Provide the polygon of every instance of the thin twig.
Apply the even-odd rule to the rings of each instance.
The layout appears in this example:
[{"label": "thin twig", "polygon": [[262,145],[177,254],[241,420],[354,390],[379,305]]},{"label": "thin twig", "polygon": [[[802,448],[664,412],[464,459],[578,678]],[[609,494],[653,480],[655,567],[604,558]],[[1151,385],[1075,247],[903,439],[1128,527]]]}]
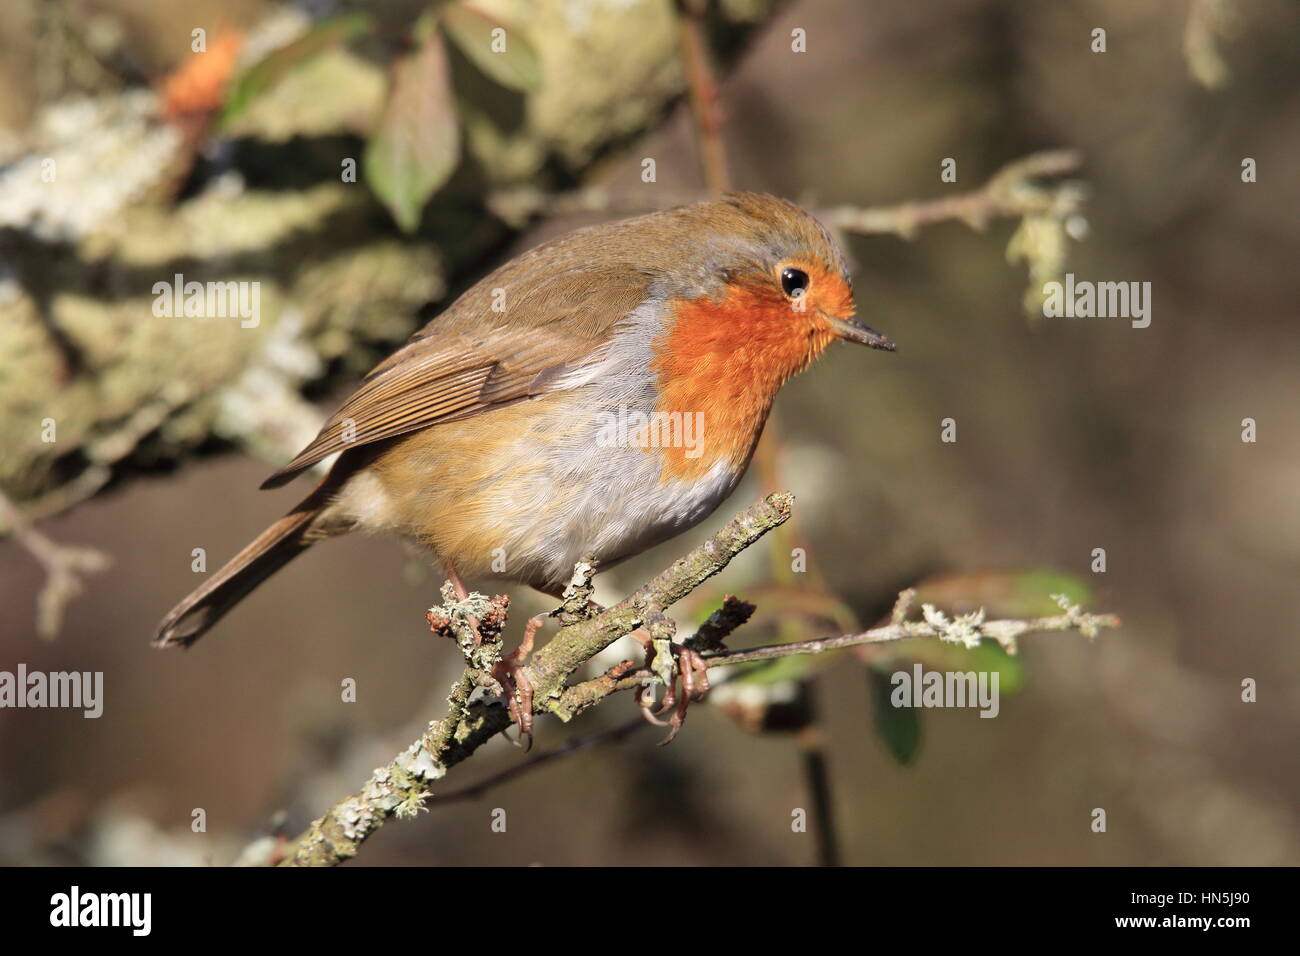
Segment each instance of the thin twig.
[{"label": "thin twig", "polygon": [[[1010,653],[1015,653],[1017,638],[1029,633],[1077,631],[1092,639],[1102,628],[1118,628],[1122,622],[1116,615],[1087,613],[1061,596],[1055,596],[1063,610],[1063,614],[1029,619],[984,620],[982,611],[950,618],[928,605],[924,605],[922,620],[905,619],[915,595],[910,589],[900,595],[891,623],[862,632],[702,655],[709,668],[768,660],[792,656],[819,654],[854,646],[920,638],[938,639],[974,648],[984,639],[994,640]],[[613,693],[659,682],[659,675],[645,668],[624,673],[612,681],[607,675],[574,685],[565,690],[551,710],[571,718]]]},{"label": "thin twig", "polygon": [[715,195],[731,190],[731,181],[725,145],[722,135],[724,120],[717,81],[713,69],[705,33],[702,5],[694,0],[677,0],[680,46],[685,72],[692,115],[696,131],[696,144],[706,188]]},{"label": "thin twig", "polygon": [[[908,622],[899,626],[891,625],[856,634],[843,635],[787,644],[774,645],[704,656],[710,667],[746,663],[783,657],[822,653],[856,645],[894,641],[918,637],[939,637],[938,633],[923,627],[916,629],[918,622]],[[1083,624],[1067,615],[1027,620],[1001,620],[988,622],[983,626],[984,636],[1003,641],[1029,633],[1076,630],[1085,631]],[[1120,619],[1113,615],[1085,615],[1088,628],[1115,628],[1120,626]]]},{"label": "thin twig", "polygon": [[[833,228],[853,233],[894,235],[912,240],[921,228],[954,219],[982,231],[993,218],[1048,214],[1063,218],[1082,209],[1085,196],[1081,186],[1071,180],[1044,186],[1034,181],[1075,173],[1082,165],[1082,155],[1075,150],[1054,150],[1031,154],[1007,164],[979,188],[958,195],[878,207],[838,206],[820,210],[817,215]],[[618,195],[599,185],[560,194],[548,194],[532,186],[494,192],[487,201],[495,213],[518,225],[537,215],[561,216],[582,213],[632,214],[656,211],[705,199],[700,193],[655,191]]]},{"label": "thin twig", "polygon": [[[798,734],[798,741],[809,798],[813,808],[812,825],[816,840],[818,865],[825,867],[836,867],[840,865],[840,856],[824,737],[816,723],[811,723]],[[815,692],[812,687],[807,687],[804,692],[811,695]]]},{"label": "thin twig", "polygon": [[107,553],[91,547],[59,544],[35,529],[7,496],[0,492],[0,519],[12,536],[45,570],[46,579],[37,599],[36,630],[44,640],[53,640],[60,630],[67,604],[84,590],[82,575],[101,572],[111,566],[111,558]]},{"label": "thin twig", "polygon": [[1033,154],[1006,165],[978,189],[955,196],[908,202],[889,207],[865,208],[841,206],[824,211],[823,217],[831,227],[861,234],[893,234],[910,240],[921,227],[949,220],[959,220],[982,232],[992,218],[1048,213],[1063,216],[1082,208],[1083,192],[1073,184],[1046,187],[1033,183],[1035,179],[1061,176],[1077,171],[1082,163],[1082,155],[1074,150],[1053,150]]}]

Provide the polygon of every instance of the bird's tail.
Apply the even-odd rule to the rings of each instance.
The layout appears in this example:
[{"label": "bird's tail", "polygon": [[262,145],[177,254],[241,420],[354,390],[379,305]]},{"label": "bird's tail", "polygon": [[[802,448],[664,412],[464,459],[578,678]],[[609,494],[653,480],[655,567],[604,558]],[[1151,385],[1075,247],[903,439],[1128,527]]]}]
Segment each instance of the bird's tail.
[{"label": "bird's tail", "polygon": [[175,606],[160,623],[154,642],[157,647],[188,646],[198,639],[223,616],[262,582],[308,548],[320,535],[308,535],[313,521],[329,501],[333,489],[327,477],[306,499],[264,531],[218,571]]}]

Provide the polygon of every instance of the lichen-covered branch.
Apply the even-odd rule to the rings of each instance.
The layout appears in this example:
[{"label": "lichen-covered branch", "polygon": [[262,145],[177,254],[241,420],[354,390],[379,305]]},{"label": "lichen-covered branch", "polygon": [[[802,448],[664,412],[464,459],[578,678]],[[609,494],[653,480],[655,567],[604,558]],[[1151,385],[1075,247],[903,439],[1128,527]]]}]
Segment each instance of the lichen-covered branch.
[{"label": "lichen-covered branch", "polygon": [[[984,639],[995,641],[1010,653],[1015,653],[1017,638],[1028,633],[1076,631],[1091,639],[1102,629],[1120,627],[1120,619],[1113,615],[1087,613],[1062,595],[1053,596],[1062,608],[1062,614],[1045,617],[986,621],[982,610],[951,618],[929,605],[923,605],[921,620],[907,620],[916,592],[908,590],[901,593],[890,623],[862,632],[732,651],[716,651],[702,655],[709,668],[748,663],[800,655],[821,654],[854,646],[920,638],[941,640],[975,647]],[[633,667],[614,668],[605,674],[567,688],[552,709],[570,719],[614,693],[662,681],[652,670]]]},{"label": "lichen-covered branch", "polygon": [[[375,771],[360,791],[335,805],[285,848],[282,865],[334,866],[354,856],[361,843],[391,817],[412,815],[422,808],[430,784],[511,724],[506,708],[469,700],[493,661],[482,654],[485,647],[500,655],[499,620],[493,622],[494,633],[476,646],[462,649],[471,657],[449,696],[450,711],[393,761]],[[662,627],[664,611],[724,568],[739,553],[790,517],[794,498],[790,494],[778,492],[755,504],[623,601],[606,610],[594,610],[589,603],[591,567],[581,565],[558,616],[562,625],[560,632],[536,654],[526,670],[534,688],[534,711],[549,712],[562,697],[563,685],[587,660],[616,640],[641,626]],[[468,618],[482,619],[490,605],[503,608],[503,598],[489,603],[472,594],[467,602],[449,600],[430,612],[440,631],[455,635]]]},{"label": "lichen-covered branch", "polygon": [[993,640],[1010,653],[1016,653],[1018,637],[1029,633],[1077,631],[1092,640],[1103,628],[1117,628],[1122,623],[1116,615],[1086,613],[1062,594],[1053,596],[1062,609],[1062,614],[1035,618],[985,621],[983,610],[951,618],[929,605],[923,605],[921,620],[908,620],[906,616],[915,597],[914,591],[903,591],[890,623],[867,631],[813,640],[703,655],[710,667],[746,663],[796,655],[823,653],[852,646],[919,638],[935,639],[975,647],[983,640]]},{"label": "lichen-covered branch", "polygon": [[[1031,154],[1007,164],[979,188],[943,198],[910,201],[893,205],[868,207],[841,205],[818,210],[818,215],[832,227],[849,233],[894,235],[913,240],[922,228],[956,219],[982,231],[994,218],[1012,218],[1035,214],[1067,215],[1081,212],[1085,195],[1079,183],[1070,182],[1042,185],[1033,181],[1075,173],[1082,165],[1082,156],[1074,150],[1055,150]],[[553,195],[530,185],[495,190],[487,199],[494,212],[508,222],[521,223],[536,215],[558,216],[597,213],[628,215],[655,211],[701,200],[706,196],[697,191],[663,189],[648,193],[619,193],[599,184]]]},{"label": "lichen-covered branch", "polygon": [[588,620],[563,629],[535,658],[529,669],[538,699],[546,708],[546,701],[559,695],[565,681],[589,659],[619,638],[642,626],[654,628],[665,626],[656,617],[725,567],[734,557],[767,532],[789,520],[794,499],[789,493],[775,493],[740,514],[713,536],[617,605]]},{"label": "lichen-covered branch", "polygon": [[[793,497],[775,493],[734,518],[724,528],[618,604],[602,610],[589,603],[591,567],[580,563],[563,606],[555,612],[562,628],[525,669],[534,686],[534,711],[569,720],[616,692],[663,682],[661,674],[626,660],[598,677],[568,685],[569,678],[599,651],[639,627],[670,636],[674,626],[662,613],[732,561],[739,553],[790,517]],[[336,805],[287,846],[283,865],[337,865],[354,856],[362,842],[391,817],[415,815],[431,796],[430,786],[511,723],[504,706],[472,700],[473,688],[491,683],[482,677],[500,651],[499,633],[508,599],[472,595],[465,601],[449,600],[431,612],[440,631],[454,636],[470,615],[485,622],[488,636],[478,643],[461,645],[470,660],[448,699],[452,709],[396,759],[374,773],[361,790]],[[1063,596],[1056,596],[1062,614],[1028,619],[985,620],[983,610],[951,618],[927,603],[916,620],[911,617],[916,592],[909,590],[899,596],[889,623],[863,632],[735,651],[723,650],[719,639],[747,618],[753,606],[731,599],[701,627],[705,640],[686,639],[706,649],[702,657],[709,668],[832,651],[856,645],[922,638],[972,645],[992,639],[1014,654],[1018,637],[1032,632],[1077,631],[1091,638],[1101,629],[1120,626],[1116,616],[1089,614]],[[541,755],[521,767],[549,761],[609,736],[603,733],[590,740]],[[481,792],[499,778],[494,777],[444,798]],[[618,728],[615,737],[631,730]]]}]

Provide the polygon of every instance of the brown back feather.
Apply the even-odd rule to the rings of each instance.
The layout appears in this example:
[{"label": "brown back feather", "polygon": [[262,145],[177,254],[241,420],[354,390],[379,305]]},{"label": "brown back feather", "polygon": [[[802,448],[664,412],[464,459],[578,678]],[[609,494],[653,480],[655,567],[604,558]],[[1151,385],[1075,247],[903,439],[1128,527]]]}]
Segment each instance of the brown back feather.
[{"label": "brown back feather", "polygon": [[[523,273],[508,267],[485,278],[368,375],[360,388],[333,414],[316,438],[292,461],[263,482],[262,488],[277,487],[331,454],[470,415],[556,389],[565,374],[597,359],[613,325],[644,300],[648,277],[627,270],[571,269],[555,274]],[[492,312],[492,289],[506,289],[506,312]],[[350,418],[354,440],[346,440]]]}]

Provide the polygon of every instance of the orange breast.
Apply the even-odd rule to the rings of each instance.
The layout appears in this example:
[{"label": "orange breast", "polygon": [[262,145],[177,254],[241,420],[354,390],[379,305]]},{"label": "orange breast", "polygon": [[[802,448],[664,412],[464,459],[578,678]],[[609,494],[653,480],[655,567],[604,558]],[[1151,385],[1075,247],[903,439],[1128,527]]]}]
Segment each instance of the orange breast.
[{"label": "orange breast", "polygon": [[670,329],[657,345],[653,369],[658,376],[660,389],[657,411],[662,415],[697,415],[703,430],[699,447],[692,458],[685,447],[664,448],[663,480],[702,476],[723,459],[738,469],[746,465],[778,390],[790,377],[814,361],[834,336],[813,312],[796,312],[780,294],[761,286],[736,285],[721,299],[694,299],[678,306]]}]

